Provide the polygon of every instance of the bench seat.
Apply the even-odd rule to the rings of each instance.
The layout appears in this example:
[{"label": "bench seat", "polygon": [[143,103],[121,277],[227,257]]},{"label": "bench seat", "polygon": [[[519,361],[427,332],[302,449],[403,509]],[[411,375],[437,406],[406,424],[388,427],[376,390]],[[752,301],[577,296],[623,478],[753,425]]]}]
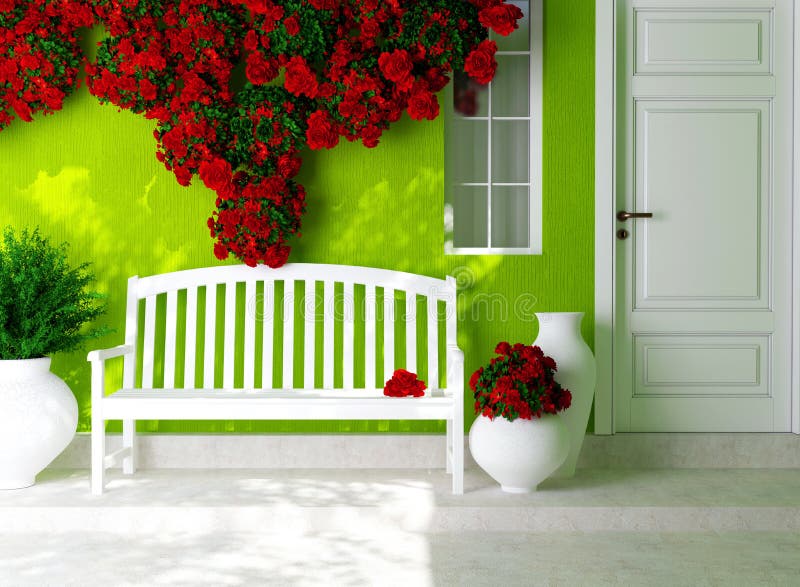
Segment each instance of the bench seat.
[{"label": "bench seat", "polygon": [[446,420],[452,414],[454,399],[445,395],[443,390],[427,390],[424,397],[390,397],[383,395],[383,390],[343,389],[326,390],[200,389],[120,389],[104,399],[103,415],[107,419],[156,419],[160,420],[231,419],[276,420],[280,419],[315,420],[369,419],[374,420]]}]

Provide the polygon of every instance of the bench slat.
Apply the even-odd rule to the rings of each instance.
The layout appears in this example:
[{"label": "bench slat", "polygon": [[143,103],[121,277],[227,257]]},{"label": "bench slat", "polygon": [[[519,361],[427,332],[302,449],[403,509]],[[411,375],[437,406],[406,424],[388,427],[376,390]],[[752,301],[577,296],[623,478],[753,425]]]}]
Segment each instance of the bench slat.
[{"label": "bench slat", "polygon": [[262,388],[270,388],[274,386],[273,375],[273,358],[274,336],[275,314],[275,290],[273,281],[265,281],[261,313],[263,322],[262,349]]},{"label": "bench slat", "polygon": [[283,388],[291,388],[294,386],[293,377],[294,335],[295,286],[294,280],[285,280],[284,285],[283,312],[283,324],[284,328],[283,345]]},{"label": "bench slat", "polygon": [[190,288],[187,290],[186,313],[185,346],[184,369],[184,388],[193,388],[195,384],[196,348],[197,303],[197,288]]},{"label": "bench slat", "polygon": [[342,361],[343,375],[343,387],[349,389],[353,388],[354,384],[354,320],[355,316],[354,287],[353,283],[343,283],[343,357]]},{"label": "bench slat", "polygon": [[143,356],[142,387],[152,387],[153,383],[155,340],[156,312],[156,295],[145,298],[145,324]]},{"label": "bench slat", "polygon": [[328,389],[333,389],[334,385],[334,321],[335,307],[334,300],[335,284],[331,281],[325,281],[323,298],[324,300],[324,329],[323,338],[324,342],[323,373],[323,388]]},{"label": "bench slat", "polygon": [[225,283],[224,334],[223,363],[223,387],[230,388],[234,386],[235,361],[236,319],[236,312],[237,284],[234,282]]},{"label": "bench slat", "polygon": [[438,332],[439,328],[438,309],[437,299],[429,297],[426,305],[428,318],[427,335],[428,340],[427,349],[428,379],[427,383],[428,387],[435,388],[439,386],[439,370],[438,365],[439,357]]},{"label": "bench slat", "polygon": [[306,389],[312,389],[315,385],[315,340],[316,298],[315,292],[316,282],[313,280],[305,280],[305,289],[303,309],[304,321],[304,370],[303,387]]},{"label": "bench slat", "polygon": [[371,285],[365,286],[364,309],[365,331],[365,387],[368,389],[373,389],[377,387],[376,380],[376,321],[377,303],[375,291],[375,287]]},{"label": "bench slat", "polygon": [[166,322],[165,345],[164,368],[164,388],[171,388],[175,386],[175,367],[176,345],[176,339],[178,299],[178,291],[174,290],[167,293]]},{"label": "bench slat", "polygon": [[406,343],[406,354],[405,369],[413,373],[417,373],[417,297],[415,293],[411,292],[406,292],[406,316],[405,321]]},{"label": "bench slat", "polygon": [[391,288],[384,288],[384,296],[383,300],[384,308],[384,313],[383,317],[384,323],[384,369],[383,378],[385,382],[392,377],[395,368],[394,364],[395,346],[395,301],[394,296],[395,290]]},{"label": "bench slat", "polygon": [[206,286],[205,321],[204,356],[204,366],[203,385],[209,388],[213,388],[215,384],[214,378],[215,370],[216,332],[216,299],[217,289],[216,284],[210,284]]},{"label": "bench slat", "polygon": [[256,282],[248,281],[245,286],[245,298],[244,302],[245,306],[244,327],[244,348],[243,367],[244,371],[243,384],[245,388],[254,388],[255,364],[255,336],[256,318],[257,310],[255,305],[256,301]]}]

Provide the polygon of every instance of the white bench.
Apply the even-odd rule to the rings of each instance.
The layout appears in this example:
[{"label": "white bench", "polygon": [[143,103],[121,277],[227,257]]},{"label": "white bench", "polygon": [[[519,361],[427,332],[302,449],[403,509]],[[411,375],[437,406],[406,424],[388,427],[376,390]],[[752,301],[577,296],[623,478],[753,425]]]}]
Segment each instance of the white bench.
[{"label": "white bench", "polygon": [[[105,484],[105,470],[121,462],[124,474],[136,472],[136,420],[365,420],[446,420],[446,464],[455,494],[463,493],[464,357],[456,342],[456,291],[453,277],[442,280],[395,271],[349,266],[313,264],[288,264],[280,268],[225,266],[189,270],[143,278],[133,277],[128,280],[125,344],[113,348],[93,351],[87,355],[92,367],[92,493],[101,495]],[[383,384],[398,366],[417,373],[425,364],[428,388],[424,397],[395,398],[383,396]],[[105,454],[105,425],[108,420],[122,420],[124,446],[113,454]],[[122,388],[106,396],[106,360],[123,356]],[[355,353],[357,329],[363,342],[364,353]],[[335,364],[336,345],[341,344],[343,361]],[[404,349],[395,343],[400,332],[406,332]],[[320,323],[323,331],[321,345],[316,339]],[[276,344],[276,335],[282,332],[283,345]],[[425,319],[416,318],[423,306]],[[138,328],[143,311],[143,332]],[[446,368],[440,371],[440,356]]]}]

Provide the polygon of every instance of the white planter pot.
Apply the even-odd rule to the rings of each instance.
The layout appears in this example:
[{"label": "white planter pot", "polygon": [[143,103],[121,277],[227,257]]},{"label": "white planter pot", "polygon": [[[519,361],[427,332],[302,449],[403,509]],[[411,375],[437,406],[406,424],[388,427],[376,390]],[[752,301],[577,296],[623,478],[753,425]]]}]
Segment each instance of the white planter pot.
[{"label": "white planter pot", "polygon": [[49,371],[51,358],[22,360],[0,360],[0,448],[0,489],[16,489],[34,485],[36,475],[58,456],[74,437],[78,420],[78,408],[76,399],[64,381]]},{"label": "white planter pot", "polygon": [[574,475],[576,465],[585,435],[595,389],[596,369],[594,357],[590,349],[581,336],[580,325],[584,314],[580,312],[560,312],[556,313],[536,313],[539,323],[539,333],[533,344],[540,347],[545,354],[553,358],[557,365],[555,380],[563,387],[569,389],[572,395],[572,406],[559,414],[569,430],[570,442],[570,452],[566,459],[556,472],[555,477],[570,477]]},{"label": "white planter pot", "polygon": [[536,489],[537,485],[557,469],[565,459],[569,451],[569,437],[566,427],[558,416],[545,413],[541,418],[509,420],[499,417],[492,419],[480,415],[472,424],[469,435],[470,450],[476,463],[501,485],[502,490],[511,493],[526,493]]}]

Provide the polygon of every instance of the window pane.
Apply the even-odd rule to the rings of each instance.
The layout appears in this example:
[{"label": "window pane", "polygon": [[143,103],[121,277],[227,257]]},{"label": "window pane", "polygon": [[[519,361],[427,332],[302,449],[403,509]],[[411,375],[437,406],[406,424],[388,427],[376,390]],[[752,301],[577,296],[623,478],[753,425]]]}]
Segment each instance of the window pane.
[{"label": "window pane", "polygon": [[523,11],[523,18],[517,21],[519,28],[506,37],[498,35],[493,32],[490,33],[490,38],[496,41],[498,46],[498,51],[525,51],[529,50],[530,25],[529,20],[529,3],[525,1],[515,1],[507,3],[518,6]]},{"label": "window pane", "polygon": [[530,216],[528,200],[529,186],[497,186],[492,188],[492,247],[498,247],[511,248],[515,247],[524,248],[529,246],[529,228]]},{"label": "window pane", "polygon": [[503,183],[529,183],[529,121],[492,121],[492,181]]},{"label": "window pane", "polygon": [[519,116],[526,117],[530,115],[529,81],[530,73],[530,58],[525,55],[514,55],[512,56],[497,56],[498,67],[496,75],[492,83],[492,116],[496,117],[513,116]]},{"label": "window pane", "polygon": [[453,211],[453,244],[455,248],[486,247],[488,242],[487,203],[487,188],[471,186],[454,186],[452,199]]},{"label": "window pane", "polygon": [[487,161],[488,145],[488,122],[484,121],[454,117],[452,124],[452,136],[449,142],[450,162],[453,173],[453,181],[461,183],[475,183],[488,181]]}]

